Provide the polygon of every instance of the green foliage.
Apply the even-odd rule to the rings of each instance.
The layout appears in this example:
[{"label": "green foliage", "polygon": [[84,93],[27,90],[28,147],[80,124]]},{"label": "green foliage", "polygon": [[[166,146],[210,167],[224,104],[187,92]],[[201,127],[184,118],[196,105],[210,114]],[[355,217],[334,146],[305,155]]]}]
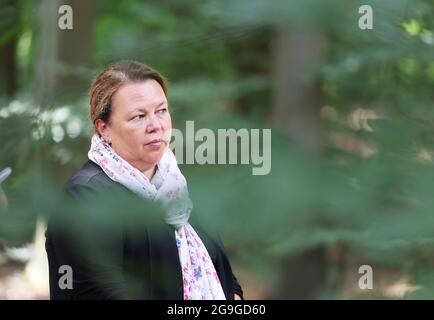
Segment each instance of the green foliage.
[{"label": "green foliage", "polygon": [[[327,38],[327,54],[306,72],[306,82],[320,81],[323,104],[332,107],[333,116],[321,118],[323,144],[321,154],[309,155],[277,128],[273,128],[272,169],[268,176],[251,176],[251,167],[238,165],[200,166],[182,165],[181,169],[187,178],[195,208],[193,214],[207,223],[219,227],[234,257],[260,270],[267,268],[276,273],[279,259],[319,245],[330,247],[342,244],[360,260],[376,265],[400,268],[411,275],[414,282],[424,287],[416,297],[429,297],[434,287],[431,273],[427,271],[433,249],[433,163],[431,158],[434,151],[433,108],[434,62],[434,1],[381,0],[363,1],[374,8],[374,30],[368,31],[357,28],[359,1],[290,1],[278,0],[190,1],[105,1],[100,3],[94,33],[93,74],[110,62],[125,58],[141,60],[162,71],[169,80],[170,101],[175,127],[182,129],[186,120],[194,120],[203,128],[268,128],[273,117],[273,41],[277,26],[288,24],[322,33]],[[2,225],[2,235],[15,243],[30,241],[35,214],[47,214],[64,205],[58,202],[60,196],[54,192],[66,179],[86,158],[91,128],[86,119],[88,101],[78,97],[65,106],[56,105],[45,113],[25,94],[13,101],[3,100],[0,109],[0,167],[11,166],[15,173],[3,184],[13,206],[12,220]],[[19,73],[32,74],[36,59],[34,50],[36,31],[24,28],[21,32],[22,43],[18,56],[22,62]],[[348,118],[361,108],[377,115],[365,123],[357,118],[355,127]],[[29,81],[21,84],[21,92],[32,85]],[[14,30],[10,29],[0,37],[0,42]],[[36,184],[29,190],[30,180]],[[34,200],[39,204],[35,213]]]}]

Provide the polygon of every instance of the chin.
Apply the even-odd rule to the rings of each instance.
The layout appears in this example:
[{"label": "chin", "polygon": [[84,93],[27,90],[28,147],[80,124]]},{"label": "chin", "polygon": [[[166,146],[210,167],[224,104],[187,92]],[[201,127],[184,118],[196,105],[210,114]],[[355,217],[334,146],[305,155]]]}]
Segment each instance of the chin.
[{"label": "chin", "polygon": [[149,152],[142,158],[144,162],[156,165],[161,159],[163,155],[163,154],[162,150],[159,151],[154,151],[149,154],[151,152]]}]

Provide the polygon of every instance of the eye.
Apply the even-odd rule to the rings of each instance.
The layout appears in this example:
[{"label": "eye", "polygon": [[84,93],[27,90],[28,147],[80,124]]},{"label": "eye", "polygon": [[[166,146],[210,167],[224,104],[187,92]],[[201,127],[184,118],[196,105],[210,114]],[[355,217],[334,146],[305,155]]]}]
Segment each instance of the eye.
[{"label": "eye", "polygon": [[167,112],[167,108],[161,108],[163,109],[159,109],[157,112],[161,114],[163,114]]},{"label": "eye", "polygon": [[131,120],[140,120],[144,118],[144,114],[142,114],[134,116]]}]

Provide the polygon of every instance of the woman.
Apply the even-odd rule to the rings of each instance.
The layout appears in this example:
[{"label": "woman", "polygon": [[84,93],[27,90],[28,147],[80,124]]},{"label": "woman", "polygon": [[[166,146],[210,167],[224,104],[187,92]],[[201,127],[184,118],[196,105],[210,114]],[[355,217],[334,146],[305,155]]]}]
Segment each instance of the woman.
[{"label": "woman", "polygon": [[[188,195],[186,180],[178,168],[175,157],[169,147],[172,126],[167,97],[166,81],[158,72],[145,65],[131,61],[121,61],[102,71],[93,82],[90,92],[90,117],[95,129],[88,155],[89,160],[65,184],[65,192],[79,201],[90,200],[94,194],[114,187],[131,192],[145,200],[159,202],[164,209],[164,227],[156,229],[149,226],[141,233],[142,237],[131,240],[120,232],[111,234],[104,248],[114,258],[104,263],[83,258],[76,246],[50,223],[46,233],[46,248],[49,262],[51,299],[121,299],[125,298],[152,299],[200,299],[204,300],[219,299],[243,299],[243,292],[232,272],[221,241],[216,237],[206,234],[189,223],[192,203]],[[137,265],[142,272],[135,284],[135,290],[129,290],[125,280],[131,270],[137,271]],[[61,285],[64,269],[63,265],[72,270],[73,284],[67,287]],[[128,268],[132,262],[139,262],[134,268]]]}]

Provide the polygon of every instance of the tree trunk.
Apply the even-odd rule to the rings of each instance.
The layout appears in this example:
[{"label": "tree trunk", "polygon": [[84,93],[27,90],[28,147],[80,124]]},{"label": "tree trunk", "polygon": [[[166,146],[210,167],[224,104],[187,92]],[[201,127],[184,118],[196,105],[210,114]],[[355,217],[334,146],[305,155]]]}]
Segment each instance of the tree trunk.
[{"label": "tree trunk", "polygon": [[98,0],[89,0],[85,1],[79,0],[70,0],[66,1],[62,1],[62,4],[69,5],[73,8],[73,30],[59,30],[58,54],[60,64],[59,85],[60,93],[66,99],[79,93],[83,94],[83,92],[87,93],[90,83],[93,52],[93,31],[96,18]]},{"label": "tree trunk", "polygon": [[59,0],[42,0],[38,12],[39,27],[37,35],[38,39],[38,45],[35,65],[34,96],[36,104],[43,108],[49,108],[53,104],[56,80],[57,80],[57,54],[58,56],[57,45],[58,39],[57,12],[59,4]]},{"label": "tree trunk", "polygon": [[[325,41],[320,32],[301,26],[282,25],[277,28],[273,51],[275,91],[274,96],[273,124],[287,135],[290,141],[298,145],[308,153],[318,155],[321,149],[321,138],[319,113],[322,100],[320,85],[316,82],[306,81],[304,77],[309,68],[325,54]],[[315,298],[317,293],[326,286],[326,249],[320,246],[308,250],[296,256],[292,255],[282,258],[281,273],[278,284],[274,287],[272,299],[302,299]]]},{"label": "tree trunk", "polygon": [[[43,0],[41,3],[39,13],[40,28],[39,33],[39,45],[36,65],[37,67],[35,81],[35,97],[38,104],[44,107],[48,107],[61,100],[69,100],[79,93],[87,92],[90,80],[90,74],[89,69],[92,62],[92,53],[93,29],[97,6],[97,0],[82,1],[78,0],[58,1],[60,0]],[[58,25],[58,20],[63,15],[58,13],[60,5],[71,5],[73,13],[73,22],[72,29],[61,30]]]},{"label": "tree trunk", "polygon": [[2,86],[4,88],[4,92],[8,97],[12,97],[16,94],[17,88],[17,68],[16,53],[19,31],[20,26],[19,15],[19,1],[11,0],[2,0],[2,10],[7,10],[7,21],[3,21],[2,28],[3,32],[6,34],[10,32],[10,34],[6,39],[4,43],[0,44],[0,74]]}]

